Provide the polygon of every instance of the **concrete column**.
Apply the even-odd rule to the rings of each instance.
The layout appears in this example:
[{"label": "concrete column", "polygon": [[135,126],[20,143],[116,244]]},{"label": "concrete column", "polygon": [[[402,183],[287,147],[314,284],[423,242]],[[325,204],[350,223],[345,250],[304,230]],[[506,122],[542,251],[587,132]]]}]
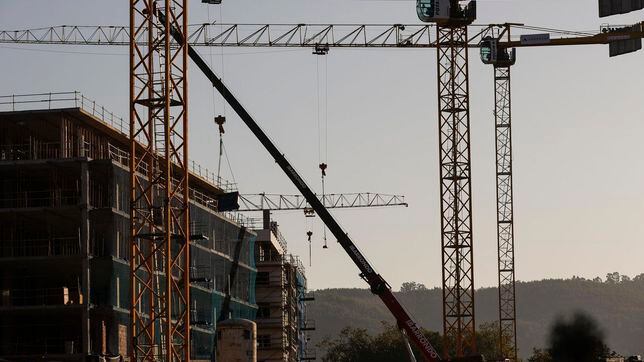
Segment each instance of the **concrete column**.
[{"label": "concrete column", "polygon": [[81,221],[80,226],[80,236],[82,260],[82,283],[81,292],[83,296],[82,329],[81,327],[82,339],[82,352],[87,356],[90,352],[90,322],[89,305],[90,289],[89,280],[90,282],[89,253],[89,178],[88,162],[82,160],[80,163],[81,196],[80,205]]}]

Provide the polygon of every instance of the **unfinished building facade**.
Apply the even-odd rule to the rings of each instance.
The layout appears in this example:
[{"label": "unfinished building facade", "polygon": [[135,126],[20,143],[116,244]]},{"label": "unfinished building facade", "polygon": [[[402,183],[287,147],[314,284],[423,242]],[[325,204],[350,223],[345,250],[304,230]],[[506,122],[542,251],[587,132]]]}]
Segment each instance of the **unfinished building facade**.
[{"label": "unfinished building facade", "polygon": [[279,230],[276,222],[270,220],[270,213],[265,210],[262,229],[257,231],[256,253],[257,279],[256,277],[257,324],[258,362],[272,362],[276,361],[291,362],[316,360],[315,351],[308,348],[309,332],[315,330],[315,322],[306,318],[306,304],[314,300],[313,295],[307,291],[307,281],[303,264],[299,258],[287,253],[286,242]]},{"label": "unfinished building facade", "polygon": [[[130,215],[128,131],[121,120],[76,92],[3,98],[0,102],[7,110],[0,114],[0,358],[15,361],[52,360],[63,361],[85,361],[89,357],[110,356],[127,357],[129,348],[130,268],[129,219]],[[190,271],[192,357],[197,361],[211,361],[215,354],[216,321],[229,318],[255,319],[257,308],[255,301],[255,232],[246,228],[246,221],[240,215],[218,212],[217,199],[233,188],[192,163],[190,197],[191,233],[203,236],[191,242],[192,263]],[[20,110],[35,105],[45,105],[45,109]]]}]

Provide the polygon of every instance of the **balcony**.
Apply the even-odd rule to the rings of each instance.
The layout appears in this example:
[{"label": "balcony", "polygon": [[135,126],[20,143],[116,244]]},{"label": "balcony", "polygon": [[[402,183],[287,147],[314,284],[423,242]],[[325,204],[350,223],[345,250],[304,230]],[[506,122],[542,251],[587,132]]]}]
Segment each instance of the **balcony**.
[{"label": "balcony", "polygon": [[207,289],[214,289],[213,273],[210,266],[204,265],[198,266],[192,266],[190,269],[190,280],[191,284],[197,285]]},{"label": "balcony", "polygon": [[77,256],[81,254],[80,242],[77,237],[72,238],[60,238],[38,239],[12,240],[3,240],[0,249],[0,258],[19,258],[42,257],[67,256]]},{"label": "balcony", "polygon": [[270,327],[280,327],[285,324],[283,319],[281,318],[258,318],[257,317],[256,322],[259,326]]},{"label": "balcony", "polygon": [[17,161],[28,160],[51,159],[60,157],[60,143],[45,142],[41,142],[36,144],[8,144],[0,145],[0,161]]},{"label": "balcony", "polygon": [[79,288],[58,287],[58,288],[23,289],[5,289],[1,291],[0,306],[5,307],[47,306],[52,306],[75,305],[83,304],[83,295],[79,293]]},{"label": "balcony", "polygon": [[51,357],[55,355],[65,355],[67,356],[79,353],[81,352],[81,338],[77,337],[72,339],[48,336],[50,337],[32,337],[29,341],[12,339],[9,338],[0,344],[0,348],[5,354],[17,356],[31,356],[35,355]]},{"label": "balcony", "polygon": [[78,190],[66,190],[54,189],[56,190],[34,191],[25,191],[9,193],[4,193],[0,199],[0,208],[52,208],[78,205],[80,201]]}]

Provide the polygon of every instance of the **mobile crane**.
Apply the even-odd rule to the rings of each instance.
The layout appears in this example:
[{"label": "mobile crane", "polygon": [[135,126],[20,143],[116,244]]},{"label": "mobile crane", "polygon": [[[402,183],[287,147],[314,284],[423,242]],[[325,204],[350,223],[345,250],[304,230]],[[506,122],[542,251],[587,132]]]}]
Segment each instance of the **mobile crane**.
[{"label": "mobile crane", "polygon": [[[428,339],[424,336],[420,327],[411,317],[394,295],[390,286],[381,275],[377,273],[346,232],[342,228],[311,189],[276,146],[223,82],[192,47],[188,45],[188,55],[232,108],[269,153],[282,170],[304,197],[311,207],[315,211],[349,256],[356,265],[360,271],[360,277],[368,283],[371,291],[381,299],[396,319],[397,325],[406,341],[411,361],[416,361],[408,340],[412,341],[419,350],[424,360],[428,362],[434,362],[442,360],[439,355]],[[483,356],[453,359],[454,362],[469,362],[484,361]],[[181,33],[174,29],[170,29],[171,34],[178,43],[183,41]],[[159,17],[164,24],[165,15],[159,11]]]}]

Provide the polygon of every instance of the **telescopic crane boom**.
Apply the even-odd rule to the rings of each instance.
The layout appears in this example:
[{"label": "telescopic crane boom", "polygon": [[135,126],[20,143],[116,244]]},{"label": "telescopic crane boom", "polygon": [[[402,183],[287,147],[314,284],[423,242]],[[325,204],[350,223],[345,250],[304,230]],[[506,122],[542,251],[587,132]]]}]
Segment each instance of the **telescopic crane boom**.
[{"label": "telescopic crane boom", "polygon": [[[269,153],[291,181],[302,194],[359,269],[361,278],[369,284],[371,291],[381,299],[395,318],[398,326],[420,351],[424,359],[429,362],[440,361],[440,357],[429,341],[423,334],[420,328],[403,307],[394,295],[389,284],[375,270],[351,239],[333,217],[311,189],[257,123],[226,86],[216,75],[192,47],[188,47],[188,53],[190,57],[246,125]],[[181,34],[174,29],[170,29],[172,35],[178,42],[182,42]],[[159,16],[163,19],[164,15]]]}]

